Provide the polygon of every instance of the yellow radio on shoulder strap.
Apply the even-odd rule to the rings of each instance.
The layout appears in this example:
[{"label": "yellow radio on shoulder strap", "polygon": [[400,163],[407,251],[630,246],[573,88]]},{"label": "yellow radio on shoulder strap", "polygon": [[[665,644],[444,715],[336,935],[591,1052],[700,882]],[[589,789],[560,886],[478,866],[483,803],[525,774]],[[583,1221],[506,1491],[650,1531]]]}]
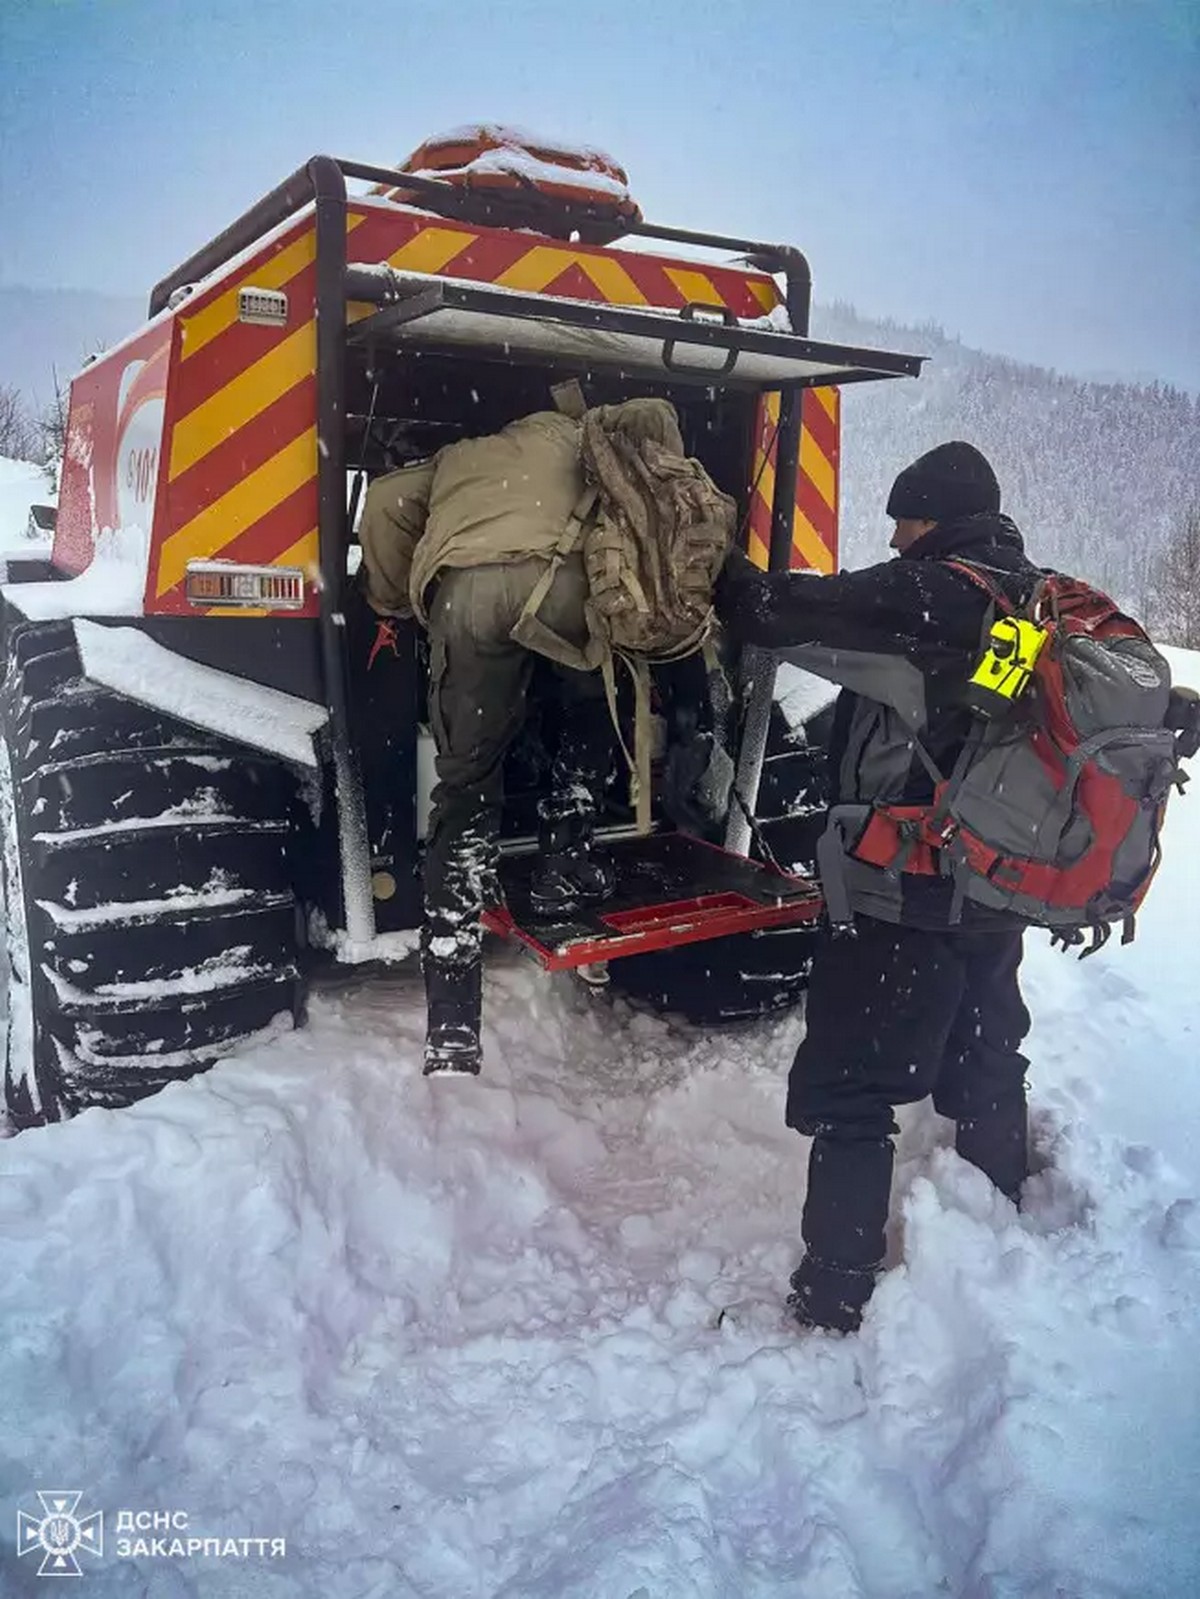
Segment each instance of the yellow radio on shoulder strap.
[{"label": "yellow radio on shoulder strap", "polygon": [[1048,638],[1048,632],[1036,623],[1017,616],[998,617],[991,626],[988,645],[968,682],[967,701],[977,713],[985,717],[996,717],[1006,713],[1027,688],[1039,655]]}]

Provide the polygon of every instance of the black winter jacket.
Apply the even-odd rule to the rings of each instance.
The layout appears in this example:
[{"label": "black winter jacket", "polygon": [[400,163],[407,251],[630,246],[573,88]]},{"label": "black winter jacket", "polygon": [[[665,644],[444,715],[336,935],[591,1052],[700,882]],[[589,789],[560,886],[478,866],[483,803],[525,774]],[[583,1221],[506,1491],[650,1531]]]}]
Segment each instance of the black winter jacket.
[{"label": "black winter jacket", "polygon": [[[923,804],[933,798],[933,778],[914,751],[905,776],[885,793],[876,788],[878,767],[861,730],[872,726],[872,711],[903,700],[905,674],[922,697],[923,746],[943,774],[950,772],[970,726],[970,714],[963,706],[963,689],[978,655],[991,602],[981,588],[943,562],[960,558],[982,568],[1016,605],[1028,598],[1040,572],[1026,557],[1020,532],[1008,517],[986,513],[938,525],[897,558],[854,572],[826,577],[809,573],[762,573],[743,559],[730,560],[717,587],[717,612],[733,640],[771,650],[845,686],[837,704],[829,753],[834,802]],[[948,880],[905,878],[902,922],[943,929],[948,923],[952,887]],[[978,917],[969,909],[963,925],[978,923]]]}]

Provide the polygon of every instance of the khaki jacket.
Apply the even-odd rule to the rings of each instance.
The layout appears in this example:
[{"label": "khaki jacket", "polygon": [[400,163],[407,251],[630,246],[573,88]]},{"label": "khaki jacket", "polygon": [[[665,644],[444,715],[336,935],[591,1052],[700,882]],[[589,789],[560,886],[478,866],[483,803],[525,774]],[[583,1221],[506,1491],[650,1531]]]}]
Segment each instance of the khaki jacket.
[{"label": "khaki jacket", "polygon": [[[502,563],[540,555],[550,559],[583,495],[584,482],[580,459],[580,421],[554,410],[520,417],[496,434],[450,444],[429,460],[377,478],[368,488],[359,530],[369,603],[377,613],[427,621],[426,590],[442,568]],[[681,455],[684,450],[673,407],[659,399],[639,399],[600,409],[634,437],[652,437]]]},{"label": "khaki jacket", "polygon": [[377,478],[368,489],[359,532],[367,575],[367,596],[374,610],[386,615],[411,616],[426,623],[425,593],[432,580],[442,568],[493,564],[553,553],[583,492],[578,422],[557,412],[541,412],[519,419],[494,435],[454,443],[426,462]]}]

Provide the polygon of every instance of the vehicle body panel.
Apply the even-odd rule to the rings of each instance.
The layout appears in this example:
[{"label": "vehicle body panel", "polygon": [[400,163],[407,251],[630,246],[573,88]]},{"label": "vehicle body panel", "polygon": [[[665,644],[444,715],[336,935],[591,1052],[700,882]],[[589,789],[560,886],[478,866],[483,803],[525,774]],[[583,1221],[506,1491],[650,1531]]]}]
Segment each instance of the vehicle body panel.
[{"label": "vehicle body panel", "polygon": [[[101,529],[130,542],[135,526],[150,545],[142,610],[148,616],[228,615],[312,619],[319,609],[316,287],[316,224],[307,207],[115,351],[100,356],[74,381],[54,564],[73,576],[88,568]],[[519,291],[610,305],[681,310],[686,306],[713,306],[744,320],[763,321],[782,304],[775,280],[764,272],[586,244],[560,244],[523,232],[471,225],[380,200],[350,200],[346,218],[348,263],[448,275]],[[823,571],[836,566],[838,397],[833,387],[805,392],[791,564]],[[203,559],[298,568],[308,576],[304,609],[291,612],[189,605],[182,585],[188,561]],[[749,551],[765,567],[769,545],[779,394],[766,394],[758,404],[757,441],[750,482]],[[276,328],[239,319],[238,292],[248,288],[280,291],[287,295],[287,323]],[[345,314],[352,326],[377,308],[351,301]]]}]

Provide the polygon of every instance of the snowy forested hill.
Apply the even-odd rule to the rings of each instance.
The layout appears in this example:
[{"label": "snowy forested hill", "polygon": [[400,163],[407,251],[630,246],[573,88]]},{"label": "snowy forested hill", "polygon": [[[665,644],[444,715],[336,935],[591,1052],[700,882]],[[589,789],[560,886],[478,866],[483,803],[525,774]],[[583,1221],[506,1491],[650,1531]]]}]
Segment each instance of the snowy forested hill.
[{"label": "snowy forested hill", "polygon": [[911,328],[862,317],[846,306],[816,307],[812,327],[817,337],[929,355],[921,379],[851,386],[843,394],[841,533],[844,564],[853,565],[885,555],[890,526],[883,515],[887,494],[896,472],[921,452],[951,437],[965,438],[980,447],[995,464],[1009,512],[1024,530],[1031,552],[1041,563],[1079,572],[1146,615],[1157,557],[1200,503],[1200,400],[1166,386],[1093,383],[970,350],[933,327]]}]

